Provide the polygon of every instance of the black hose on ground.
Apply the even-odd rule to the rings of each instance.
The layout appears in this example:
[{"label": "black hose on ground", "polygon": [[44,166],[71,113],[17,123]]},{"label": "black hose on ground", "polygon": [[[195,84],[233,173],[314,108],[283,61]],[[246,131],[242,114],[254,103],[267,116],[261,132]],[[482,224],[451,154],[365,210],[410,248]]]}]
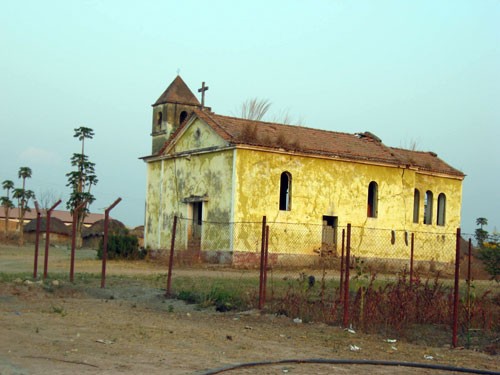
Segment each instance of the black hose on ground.
[{"label": "black hose on ground", "polygon": [[394,366],[409,367],[427,369],[447,371],[475,374],[500,375],[500,372],[449,366],[445,365],[421,363],[392,361],[374,360],[363,360],[341,359],[287,359],[285,360],[269,361],[242,363],[228,366],[216,369],[208,370],[199,373],[199,375],[212,375],[237,369],[244,368],[262,366],[286,364],[328,364],[361,365]]}]

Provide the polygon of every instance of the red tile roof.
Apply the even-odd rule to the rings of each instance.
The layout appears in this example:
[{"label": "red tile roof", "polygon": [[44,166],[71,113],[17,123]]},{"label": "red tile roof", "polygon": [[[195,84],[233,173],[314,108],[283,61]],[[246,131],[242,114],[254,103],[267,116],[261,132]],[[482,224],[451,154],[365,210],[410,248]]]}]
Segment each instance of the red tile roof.
[{"label": "red tile roof", "polygon": [[437,172],[459,176],[465,177],[464,173],[452,167],[438,157],[436,153],[432,152],[417,151],[409,150],[398,148],[391,148],[394,154],[403,164],[408,165],[413,167],[417,167],[422,170]]},{"label": "red tile roof", "polygon": [[[72,224],[72,216],[69,211],[57,210],[53,210],[51,217],[54,217],[62,221],[67,224]],[[103,219],[106,215],[102,214],[91,213],[86,216],[84,223],[86,225],[91,225],[96,222]],[[31,220],[36,218],[37,214],[35,208],[31,208],[31,211],[26,211],[24,219],[26,221]],[[9,210],[9,219],[17,219],[19,214],[18,208],[13,208]],[[0,206],[0,229],[1,227],[1,220],[4,220],[6,216],[5,207]],[[42,216],[46,216],[44,210],[42,210]]]},{"label": "red tile roof", "polygon": [[[436,153],[415,151],[389,147],[383,144],[379,138],[368,132],[353,134],[316,129],[293,125],[287,125],[218,115],[211,112],[196,109],[192,114],[206,123],[222,138],[230,144],[255,146],[292,151],[308,154],[358,161],[389,164],[399,166],[412,167],[431,172],[437,172],[459,177],[465,176],[462,172],[452,167],[437,157]],[[185,121],[172,135],[158,154],[162,154],[167,147],[190,121]]]},{"label": "red tile roof", "polygon": [[200,106],[200,102],[198,100],[185,83],[180,76],[177,76],[164,92],[157,100],[153,105],[154,106],[161,104],[168,103],[166,102],[173,103]]}]

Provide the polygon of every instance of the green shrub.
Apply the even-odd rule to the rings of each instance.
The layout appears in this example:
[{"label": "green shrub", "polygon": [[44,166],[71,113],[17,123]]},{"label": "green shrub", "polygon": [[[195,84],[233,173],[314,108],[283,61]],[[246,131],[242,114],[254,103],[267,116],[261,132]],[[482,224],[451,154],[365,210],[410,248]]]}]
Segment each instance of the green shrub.
[{"label": "green shrub", "polygon": [[495,243],[485,243],[482,248],[478,252],[478,258],[482,260],[487,271],[491,276],[491,277],[497,281],[500,281],[500,246]]},{"label": "green shrub", "polygon": [[[144,259],[146,252],[139,249],[137,237],[132,235],[122,234],[112,234],[108,236],[107,249],[107,259],[127,259],[131,260]],[[103,245],[103,240],[101,240],[97,254],[98,259],[102,259]]]}]

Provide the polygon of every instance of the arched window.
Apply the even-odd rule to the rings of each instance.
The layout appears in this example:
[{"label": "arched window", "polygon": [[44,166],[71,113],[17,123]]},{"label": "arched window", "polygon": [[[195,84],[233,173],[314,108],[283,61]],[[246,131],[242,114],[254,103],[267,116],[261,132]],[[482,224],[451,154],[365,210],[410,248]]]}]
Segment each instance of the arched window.
[{"label": "arched window", "polygon": [[414,198],[413,217],[413,221],[414,223],[418,223],[419,221],[419,215],[420,197],[420,193],[418,189],[415,189],[414,192]]},{"label": "arched window", "polygon": [[437,208],[437,225],[443,226],[445,225],[446,213],[446,197],[444,193],[440,193],[438,197]]},{"label": "arched window", "polygon": [[160,128],[162,121],[162,113],[161,111],[157,113],[157,126],[159,126]]},{"label": "arched window", "polygon": [[376,218],[378,215],[378,187],[377,182],[373,181],[369,183],[368,191],[368,195],[367,216],[369,217]]},{"label": "arched window", "polygon": [[432,224],[433,201],[433,194],[431,191],[427,191],[425,196],[424,207],[424,224]]},{"label": "arched window", "polygon": [[179,124],[182,124],[184,122],[187,117],[188,113],[186,111],[182,111],[180,114],[179,119]]},{"label": "arched window", "polygon": [[292,177],[289,172],[282,172],[280,180],[280,193],[279,206],[279,210],[286,211],[291,211],[291,197]]}]

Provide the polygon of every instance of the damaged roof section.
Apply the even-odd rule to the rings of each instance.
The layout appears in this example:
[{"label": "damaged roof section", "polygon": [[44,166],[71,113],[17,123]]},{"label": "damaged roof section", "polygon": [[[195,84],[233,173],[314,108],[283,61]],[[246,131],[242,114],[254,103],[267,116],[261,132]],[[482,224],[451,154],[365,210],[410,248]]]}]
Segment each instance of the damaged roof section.
[{"label": "damaged roof section", "polygon": [[[191,116],[197,117],[208,125],[223,139],[230,144],[254,146],[320,156],[344,159],[348,160],[388,164],[400,167],[410,167],[431,172],[441,173],[461,178],[465,176],[462,172],[450,166],[431,152],[422,152],[390,147],[383,144],[380,138],[369,132],[353,134],[323,130],[294,125],[289,125],[258,121],[220,115],[207,111],[196,109]],[[175,131],[158,154],[159,155],[173,142],[184,127],[189,125],[192,121],[187,121]]]}]

